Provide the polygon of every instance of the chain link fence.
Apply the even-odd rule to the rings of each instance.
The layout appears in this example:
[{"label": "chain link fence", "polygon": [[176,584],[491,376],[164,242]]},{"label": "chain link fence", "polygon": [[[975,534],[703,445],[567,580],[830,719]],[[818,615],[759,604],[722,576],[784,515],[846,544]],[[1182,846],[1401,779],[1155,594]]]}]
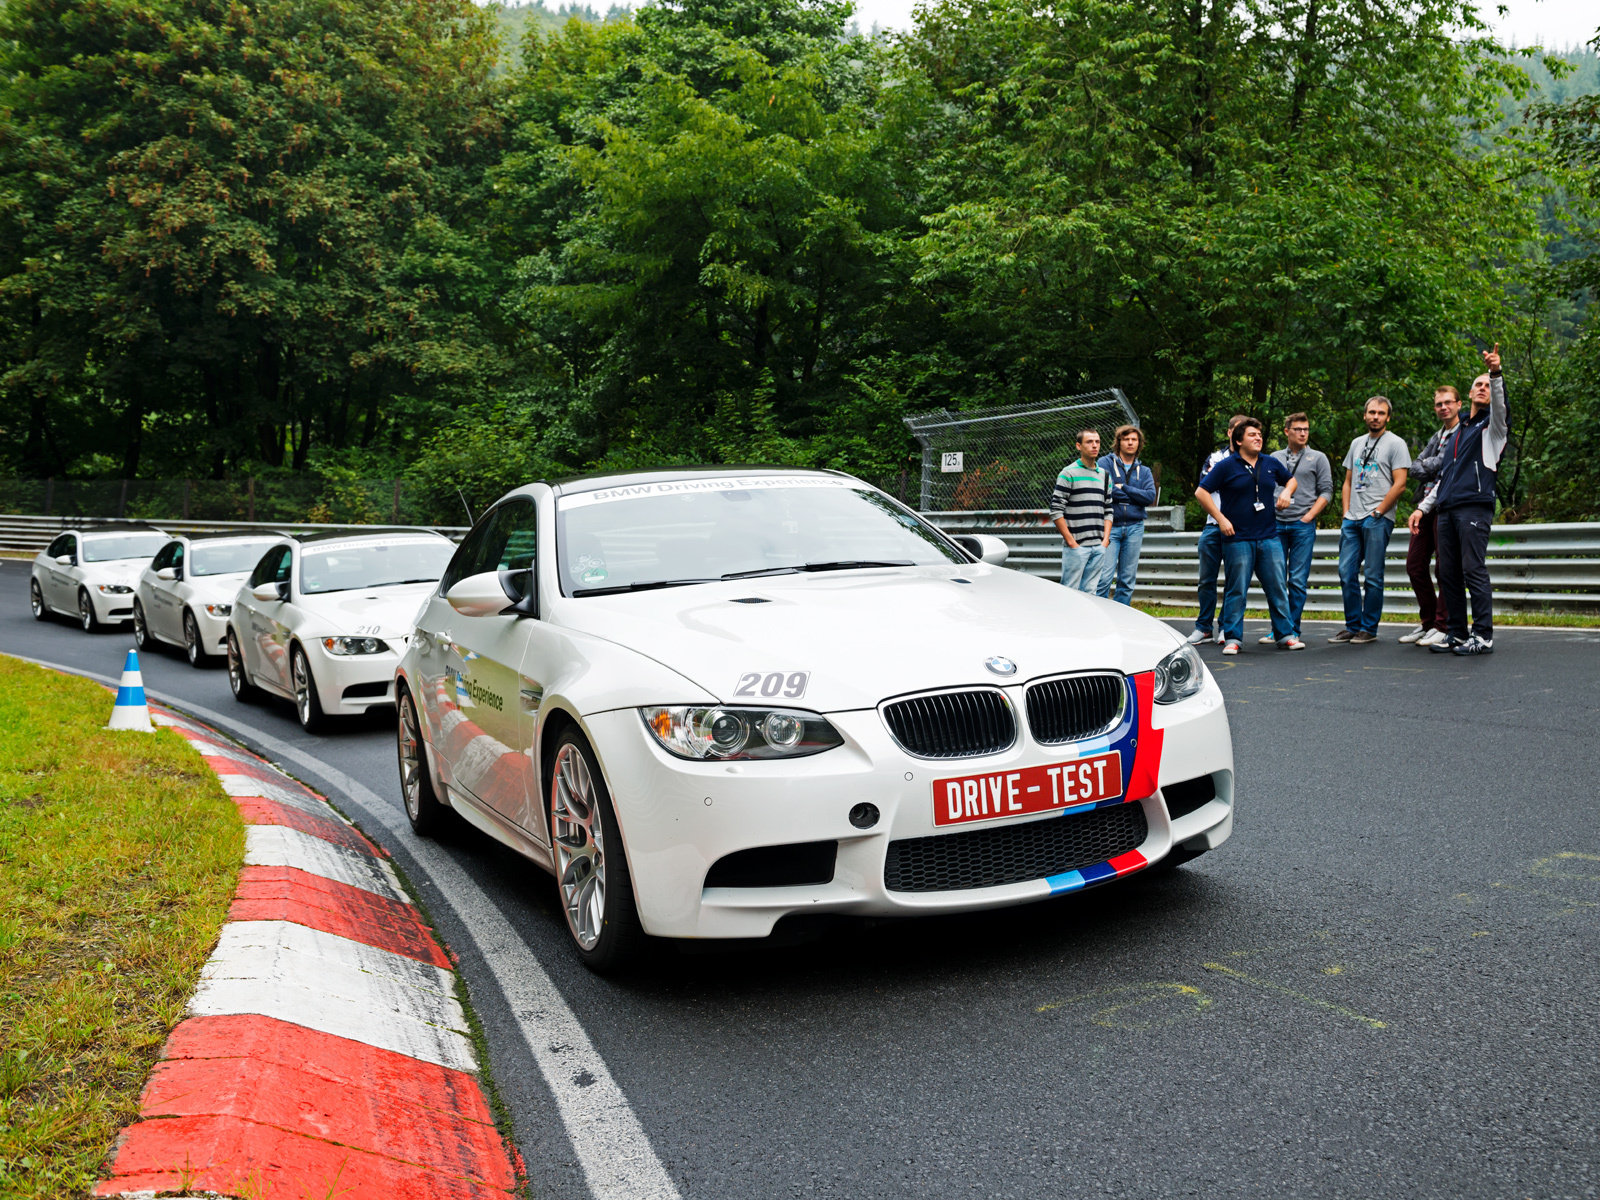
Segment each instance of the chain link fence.
[{"label": "chain link fence", "polygon": [[1112,452],[1112,434],[1119,425],[1139,425],[1138,416],[1121,390],[1114,388],[1042,402],[957,412],[942,409],[906,417],[904,422],[923,448],[918,507],[922,511],[960,511],[1046,508],[1059,471],[1078,454],[1076,440],[1080,430],[1093,429],[1101,434],[1103,454]]}]

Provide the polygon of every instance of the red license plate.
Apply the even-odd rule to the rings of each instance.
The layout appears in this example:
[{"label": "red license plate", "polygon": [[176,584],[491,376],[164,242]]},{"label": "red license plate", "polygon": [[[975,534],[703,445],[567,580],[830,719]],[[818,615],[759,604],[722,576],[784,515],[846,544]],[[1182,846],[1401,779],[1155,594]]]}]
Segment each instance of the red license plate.
[{"label": "red license plate", "polygon": [[1016,770],[936,780],[933,784],[934,814],[937,826],[1032,814],[1118,798],[1123,790],[1120,752],[1115,751],[1066,763],[1032,766]]}]

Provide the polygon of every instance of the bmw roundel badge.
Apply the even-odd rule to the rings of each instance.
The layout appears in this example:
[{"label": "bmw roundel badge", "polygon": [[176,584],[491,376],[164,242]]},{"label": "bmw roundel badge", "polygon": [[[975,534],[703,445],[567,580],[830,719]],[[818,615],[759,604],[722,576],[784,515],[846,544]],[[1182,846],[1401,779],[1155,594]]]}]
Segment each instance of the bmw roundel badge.
[{"label": "bmw roundel badge", "polygon": [[1011,660],[1002,656],[992,656],[985,660],[984,664],[987,670],[996,675],[1003,676],[1011,676],[1015,674],[1017,669],[1016,664]]}]

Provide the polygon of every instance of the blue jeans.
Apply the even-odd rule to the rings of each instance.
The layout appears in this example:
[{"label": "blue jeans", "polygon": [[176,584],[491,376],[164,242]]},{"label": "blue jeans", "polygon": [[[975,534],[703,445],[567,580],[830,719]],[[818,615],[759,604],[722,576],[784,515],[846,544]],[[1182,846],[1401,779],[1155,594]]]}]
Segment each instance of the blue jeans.
[{"label": "blue jeans", "polygon": [[1098,581],[1104,546],[1086,547],[1073,547],[1063,544],[1061,583],[1064,587],[1072,588],[1093,594]]},{"label": "blue jeans", "polygon": [[1115,583],[1115,602],[1129,606],[1136,581],[1137,568],[1145,529],[1144,521],[1113,526],[1109,542],[1106,548],[1097,593],[1103,598],[1112,598],[1112,588]]},{"label": "blue jeans", "polygon": [[1352,632],[1376,633],[1382,615],[1384,596],[1385,554],[1393,527],[1393,520],[1373,514],[1359,521],[1346,519],[1342,522],[1339,552],[1339,571],[1347,629]]},{"label": "blue jeans", "polygon": [[1198,540],[1198,611],[1194,629],[1208,634],[1212,633],[1216,603],[1217,581],[1222,551],[1220,527],[1213,523],[1203,527]]},{"label": "blue jeans", "polygon": [[1295,634],[1299,636],[1308,589],[1308,583],[1316,535],[1316,523],[1297,520],[1278,524],[1276,531],[1286,559],[1286,585],[1289,619]]},{"label": "blue jeans", "polygon": [[1225,582],[1222,618],[1223,633],[1226,640],[1242,640],[1247,593],[1252,574],[1258,578],[1265,593],[1271,617],[1273,638],[1281,643],[1294,633],[1288,614],[1285,581],[1285,560],[1282,545],[1275,536],[1257,541],[1231,541],[1223,543],[1222,554],[1225,570]]}]

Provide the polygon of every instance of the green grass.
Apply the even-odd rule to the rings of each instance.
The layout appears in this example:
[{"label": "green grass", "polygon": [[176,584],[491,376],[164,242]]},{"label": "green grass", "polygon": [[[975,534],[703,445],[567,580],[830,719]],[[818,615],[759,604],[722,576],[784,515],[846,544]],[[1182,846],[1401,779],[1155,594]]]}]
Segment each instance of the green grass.
[{"label": "green grass", "polygon": [[[1496,627],[1514,627],[1519,626],[1569,628],[1600,628],[1600,616],[1577,614],[1534,612],[1498,611],[1494,614]],[[1167,618],[1196,618],[1198,611],[1196,607],[1168,606],[1141,602],[1135,599],[1133,606],[1153,616]],[[1415,627],[1419,622],[1414,612],[1408,609],[1400,613],[1384,613],[1382,624]],[[1344,621],[1343,611],[1316,611],[1306,610],[1302,618],[1308,621],[1319,620]],[[1246,611],[1246,620],[1270,620],[1270,614],[1265,610],[1251,610]]]},{"label": "green grass", "polygon": [[93,1185],[118,1130],[137,1115],[137,1098],[169,1030],[179,1021],[229,906],[244,848],[243,826],[236,808],[193,748],[169,729],[150,734],[105,732],[113,697],[96,684],[0,656],[0,1198],[81,1196]]}]

